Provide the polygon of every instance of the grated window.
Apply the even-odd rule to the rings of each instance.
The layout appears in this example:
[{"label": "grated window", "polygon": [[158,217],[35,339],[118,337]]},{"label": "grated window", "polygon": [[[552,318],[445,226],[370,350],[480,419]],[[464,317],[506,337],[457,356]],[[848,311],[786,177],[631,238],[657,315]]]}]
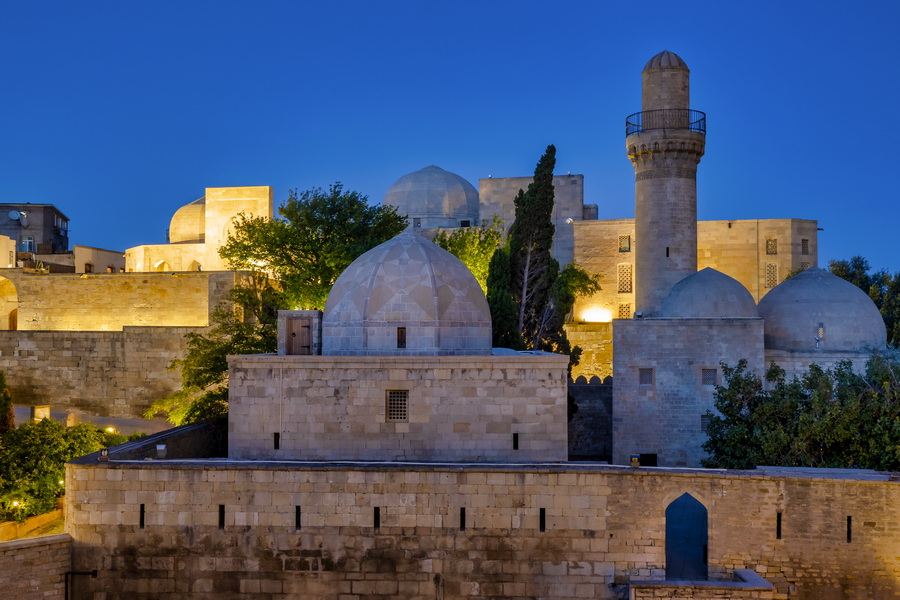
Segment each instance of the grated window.
[{"label": "grated window", "polygon": [[806,270],[810,268],[811,264],[807,262],[801,262],[800,266],[801,270]]},{"label": "grated window", "polygon": [[765,282],[765,288],[771,288],[776,286],[778,282],[778,268],[776,263],[766,263]]},{"label": "grated window", "polygon": [[777,239],[771,238],[766,240],[766,255],[777,255]]},{"label": "grated window", "polygon": [[632,317],[631,306],[628,302],[624,304],[618,304],[618,319],[629,319]]},{"label": "grated window", "polygon": [[702,385],[707,386],[715,386],[717,383],[717,369],[702,369],[702,376],[701,374]]},{"label": "grated window", "polygon": [[706,414],[701,415],[701,419],[700,423],[701,427],[701,433],[707,433],[710,420],[710,415]]},{"label": "grated window", "polygon": [[639,368],[639,385],[653,385],[653,368]]},{"label": "grated window", "polygon": [[825,327],[824,322],[819,322],[817,328],[817,341],[823,341],[825,337]]},{"label": "grated window", "polygon": [[809,253],[809,240],[807,239],[801,239],[801,254],[804,255],[808,255]]},{"label": "grated window", "polygon": [[617,266],[618,288],[618,293],[630,293],[633,291],[632,286],[632,265],[629,263],[622,263]]},{"label": "grated window", "polygon": [[385,413],[387,422],[408,422],[408,390],[390,390],[386,392],[386,404]]},{"label": "grated window", "polygon": [[631,252],[631,240],[630,235],[618,235],[619,252]]}]

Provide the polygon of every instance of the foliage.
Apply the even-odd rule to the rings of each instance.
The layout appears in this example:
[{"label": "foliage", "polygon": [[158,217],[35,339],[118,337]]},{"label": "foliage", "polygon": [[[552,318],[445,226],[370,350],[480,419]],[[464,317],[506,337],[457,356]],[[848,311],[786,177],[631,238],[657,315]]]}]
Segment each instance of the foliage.
[{"label": "foliage", "polygon": [[[555,147],[550,145],[537,164],[533,180],[526,191],[520,191],[515,200],[516,217],[511,227],[506,247],[496,252],[490,265],[488,281],[488,300],[494,324],[494,343],[517,349],[532,349],[569,354],[570,368],[576,364],[581,353],[580,348],[570,346],[563,325],[578,295],[590,294],[599,290],[599,278],[572,264],[560,270],[558,262],[551,255],[554,231],[552,216],[554,200],[553,171],[555,164]],[[510,304],[513,308],[510,322]]]},{"label": "foliage", "polygon": [[496,216],[488,223],[483,223],[477,227],[460,228],[449,234],[443,230],[439,230],[432,241],[458,258],[467,266],[481,286],[483,292],[487,293],[487,281],[490,263],[495,251],[499,248],[502,237],[502,220]]},{"label": "foliage", "polygon": [[724,385],[717,387],[715,405],[720,415],[709,413],[708,440],[703,446],[710,456],[703,466],[742,469],[763,465],[806,467],[863,468],[882,470],[900,470],[900,357],[896,350],[881,350],[871,353],[864,374],[855,373],[850,362],[841,362],[829,371],[813,364],[802,377],[787,381],[784,370],[773,364],[766,374],[767,386],[754,374],[747,371],[746,360],[733,367],[723,365]]},{"label": "foliage", "polygon": [[262,323],[247,323],[240,320],[233,311],[221,305],[211,315],[211,329],[205,333],[187,333],[187,351],[183,359],[173,361],[169,369],[180,368],[182,376],[182,387],[170,396],[154,401],[144,414],[145,418],[152,418],[159,413],[164,413],[172,424],[179,425],[201,422],[227,414],[228,355],[269,353],[276,351],[276,327],[274,322]]},{"label": "foliage", "polygon": [[264,271],[271,274],[279,282],[283,296],[282,301],[288,306],[301,309],[322,309],[333,283],[352,261],[364,252],[402,232],[407,221],[390,207],[370,205],[366,196],[354,191],[345,191],[339,181],[326,190],[316,188],[300,192],[292,190],[287,201],[279,208],[280,220],[241,215],[234,226],[233,233],[218,253],[232,268],[239,270]]},{"label": "foliage", "polygon": [[116,433],[108,432],[87,424],[80,424],[70,428],[50,419],[45,419],[37,423],[27,422],[0,435],[0,520],[15,520],[20,522],[29,517],[53,510],[57,498],[64,494],[65,463],[74,458],[97,451],[101,448],[115,446],[135,437],[127,438]]},{"label": "foliage", "polygon": [[11,395],[6,382],[5,374],[0,370],[0,435],[14,428],[15,428],[15,413]]},{"label": "foliage", "polygon": [[900,342],[900,271],[892,275],[884,269],[871,273],[868,261],[860,256],[855,256],[848,260],[833,260],[829,262],[829,269],[831,273],[852,283],[868,294],[880,311],[885,323],[887,334],[887,342]]}]

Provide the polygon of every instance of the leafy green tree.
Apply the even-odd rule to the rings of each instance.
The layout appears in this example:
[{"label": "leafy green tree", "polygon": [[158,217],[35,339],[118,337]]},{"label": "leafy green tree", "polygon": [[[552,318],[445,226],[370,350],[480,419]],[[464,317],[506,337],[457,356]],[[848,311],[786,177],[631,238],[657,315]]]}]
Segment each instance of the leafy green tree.
[{"label": "leafy green tree", "polygon": [[261,323],[247,323],[239,319],[228,306],[219,306],[211,317],[212,328],[206,333],[187,333],[187,351],[184,358],[173,361],[169,368],[181,370],[182,387],[170,396],[154,401],[143,416],[151,418],[160,413],[164,413],[172,424],[179,425],[201,422],[227,414],[228,380],[227,355],[271,353],[277,349],[275,322]]},{"label": "leafy green tree", "polygon": [[852,283],[868,294],[880,311],[885,323],[888,343],[895,343],[900,341],[900,271],[892,275],[884,269],[871,273],[869,263],[864,257],[855,256],[848,260],[833,260],[829,262],[829,269],[831,273]]},{"label": "leafy green tree", "polygon": [[710,455],[703,466],[745,469],[761,465],[897,470],[900,466],[900,357],[895,350],[874,351],[868,360],[864,374],[856,373],[849,362],[841,362],[828,371],[813,364],[803,376],[787,381],[784,370],[773,364],[766,374],[768,385],[764,387],[759,377],[747,371],[745,360],[733,368],[723,364],[724,384],[716,389],[715,404],[719,414],[709,413],[708,440],[703,447]]},{"label": "leafy green tree", "polygon": [[439,230],[432,241],[458,258],[466,265],[473,274],[485,293],[487,293],[487,281],[490,262],[502,239],[502,220],[496,216],[488,223],[483,222],[479,227],[460,228],[448,234],[445,230]]},{"label": "leafy green tree", "polygon": [[0,435],[15,427],[15,416],[14,407],[9,389],[7,385],[4,372],[0,371]]},{"label": "leafy green tree", "polygon": [[272,274],[281,287],[284,303],[293,308],[306,309],[323,308],[333,283],[352,261],[364,252],[402,232],[407,221],[390,207],[370,205],[366,196],[354,191],[345,191],[338,181],[327,190],[316,188],[300,192],[292,190],[288,199],[279,209],[280,219],[242,216],[236,221],[232,234],[218,253],[234,269],[266,272]]},{"label": "leafy green tree", "polygon": [[[506,247],[496,253],[490,268],[488,283],[488,300],[492,310],[495,343],[503,340],[508,347],[542,350],[567,354],[571,357],[570,367],[577,363],[581,350],[570,346],[563,326],[577,295],[593,293],[599,290],[599,279],[573,264],[560,270],[558,262],[551,255],[554,231],[552,216],[554,200],[553,171],[555,164],[555,147],[550,144],[537,164],[532,182],[525,191],[520,190],[515,200],[515,220],[510,229]],[[514,333],[510,332],[507,295],[511,298],[515,311]]]}]

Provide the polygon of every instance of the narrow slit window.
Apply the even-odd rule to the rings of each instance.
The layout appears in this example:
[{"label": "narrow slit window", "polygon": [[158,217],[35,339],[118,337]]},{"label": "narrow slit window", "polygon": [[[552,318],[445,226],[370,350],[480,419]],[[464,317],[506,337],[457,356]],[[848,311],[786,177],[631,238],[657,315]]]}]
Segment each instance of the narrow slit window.
[{"label": "narrow slit window", "polygon": [[670,248],[668,247],[666,247],[666,256],[667,258],[670,257]]},{"label": "narrow slit window", "polygon": [[139,511],[139,528],[144,530],[145,526],[145,504],[140,504]]},{"label": "narrow slit window", "polygon": [[460,531],[466,530],[466,507],[460,507],[459,516],[459,527]]},{"label": "narrow slit window", "polygon": [[782,512],[776,512],[776,539],[782,539]]},{"label": "narrow slit window", "polygon": [[373,516],[373,526],[375,530],[380,529],[381,523],[381,514],[380,507],[374,507]]},{"label": "narrow slit window", "polygon": [[513,449],[518,451],[519,447],[519,434],[517,433],[513,433]]},{"label": "narrow slit window", "polygon": [[225,505],[219,505],[218,526],[220,530],[224,530],[225,526]]},{"label": "narrow slit window", "polygon": [[299,531],[301,529],[302,515],[302,509],[299,505],[295,507],[295,529]]},{"label": "narrow slit window", "polygon": [[275,451],[280,449],[280,433],[276,432],[273,435],[273,443]]},{"label": "narrow slit window", "polygon": [[847,543],[852,543],[852,516],[846,516],[846,539]]},{"label": "narrow slit window", "polygon": [[397,349],[405,349],[407,346],[407,342],[406,327],[397,327]]},{"label": "narrow slit window", "polygon": [[386,392],[386,401],[385,414],[386,422],[408,422],[408,390],[390,390]]},{"label": "narrow slit window", "polygon": [[546,531],[546,508],[540,508],[539,517],[539,529],[542,533]]}]

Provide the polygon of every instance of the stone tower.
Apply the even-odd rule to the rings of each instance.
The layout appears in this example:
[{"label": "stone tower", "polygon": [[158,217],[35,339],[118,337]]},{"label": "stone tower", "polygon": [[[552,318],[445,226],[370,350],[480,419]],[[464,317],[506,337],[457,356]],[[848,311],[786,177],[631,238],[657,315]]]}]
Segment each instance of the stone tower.
[{"label": "stone tower", "polygon": [[657,315],[663,300],[670,289],[683,278],[697,271],[696,169],[705,149],[705,113],[689,109],[689,69],[682,59],[672,52],[664,51],[651,58],[642,71],[642,111],[629,116],[626,121],[626,148],[636,174],[635,244],[635,310],[646,316]]}]

